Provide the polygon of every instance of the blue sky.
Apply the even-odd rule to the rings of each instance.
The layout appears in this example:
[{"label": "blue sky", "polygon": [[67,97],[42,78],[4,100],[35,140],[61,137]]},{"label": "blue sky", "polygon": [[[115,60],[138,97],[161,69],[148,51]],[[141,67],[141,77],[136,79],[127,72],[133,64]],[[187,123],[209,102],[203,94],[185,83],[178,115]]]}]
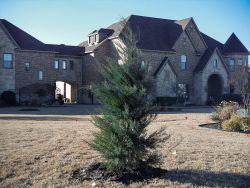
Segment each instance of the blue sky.
[{"label": "blue sky", "polygon": [[233,31],[250,51],[250,0],[161,0],[85,0],[0,0],[0,17],[8,20],[45,43],[64,44],[76,45],[87,39],[87,34],[96,29],[107,26],[115,22],[119,21],[122,17],[126,17],[132,14],[171,19],[181,19],[189,17],[193,17],[199,29],[203,32],[223,43],[224,43]]}]

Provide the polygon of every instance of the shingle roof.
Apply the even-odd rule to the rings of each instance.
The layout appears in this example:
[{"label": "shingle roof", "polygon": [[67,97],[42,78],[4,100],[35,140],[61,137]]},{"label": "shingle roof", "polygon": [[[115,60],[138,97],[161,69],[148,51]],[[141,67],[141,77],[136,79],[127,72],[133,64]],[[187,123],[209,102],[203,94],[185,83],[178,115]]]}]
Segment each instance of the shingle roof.
[{"label": "shingle roof", "polygon": [[0,20],[11,36],[15,41],[21,49],[32,50],[39,50],[43,49],[44,45],[45,44],[30,35],[24,31],[17,27],[11,23],[4,19],[0,19]]},{"label": "shingle roof", "polygon": [[174,22],[176,20],[172,20],[156,18],[131,15],[128,21],[129,25],[135,34],[136,32],[139,37],[139,39],[137,44],[138,48],[142,49],[151,50],[168,51],[172,51],[172,46],[173,44],[178,38],[182,32],[182,27]]},{"label": "shingle roof", "polygon": [[241,42],[233,32],[231,35],[225,43],[224,46],[224,52],[227,53],[248,53],[249,55],[249,51],[247,49]]},{"label": "shingle roof", "polygon": [[72,46],[61,44],[62,45],[49,44],[45,44],[46,50],[47,51],[52,51],[57,52],[61,55],[72,55],[77,56],[84,53],[84,51],[85,51],[83,47],[76,46]]},{"label": "shingle roof", "polygon": [[[148,50],[171,51],[173,51],[172,47],[173,45],[179,37],[183,30],[181,25],[177,23],[175,23],[175,20],[163,19],[159,18],[147,17],[143,16],[131,15],[123,21],[118,22],[111,25],[107,27],[107,29],[111,29],[115,31],[108,37],[110,38],[114,37],[118,37],[121,33],[124,27],[124,22],[129,24],[130,28],[134,31],[133,32],[137,34],[139,39],[137,44],[138,48]],[[83,46],[85,46],[87,50],[88,46],[85,41],[78,45]],[[91,49],[93,50],[97,48],[99,46],[95,45],[91,45]]]},{"label": "shingle roof", "polygon": [[201,58],[194,71],[195,72],[199,72],[203,70],[207,63],[214,51],[216,47],[209,47],[211,48],[207,48],[205,52]]},{"label": "shingle roof", "polygon": [[169,60],[167,56],[165,56],[162,60],[160,64],[155,71],[153,75],[153,76],[157,76],[158,72],[163,68],[166,63],[168,63],[174,74],[176,75],[176,73],[171,63],[169,63]]},{"label": "shingle roof", "polygon": [[220,42],[203,33],[201,31],[201,35],[203,38],[209,49],[210,48],[215,48],[217,47],[222,54],[223,52],[224,45]]},{"label": "shingle roof", "polygon": [[49,44],[45,44],[32,36],[19,28],[11,23],[4,19],[0,19],[0,21],[13,39],[17,44],[20,49],[27,50],[46,51],[52,51],[60,54],[67,55],[79,55],[85,52],[83,47],[75,46],[61,45]]}]

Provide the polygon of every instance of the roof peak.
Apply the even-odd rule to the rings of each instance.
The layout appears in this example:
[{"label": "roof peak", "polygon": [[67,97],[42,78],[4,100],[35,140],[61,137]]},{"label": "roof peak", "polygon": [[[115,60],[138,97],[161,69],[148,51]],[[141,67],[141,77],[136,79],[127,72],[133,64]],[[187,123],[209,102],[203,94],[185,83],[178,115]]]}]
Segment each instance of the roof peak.
[{"label": "roof peak", "polygon": [[239,39],[234,32],[233,32],[227,40],[224,45],[224,52],[227,53],[248,53],[249,55],[249,51],[248,50]]}]

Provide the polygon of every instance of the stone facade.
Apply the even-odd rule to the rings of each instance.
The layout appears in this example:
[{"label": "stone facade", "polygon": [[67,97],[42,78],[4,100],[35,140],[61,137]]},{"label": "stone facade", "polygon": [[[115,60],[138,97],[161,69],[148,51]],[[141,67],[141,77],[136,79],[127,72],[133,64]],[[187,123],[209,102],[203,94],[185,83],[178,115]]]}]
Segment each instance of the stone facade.
[{"label": "stone facade", "polygon": [[[196,87],[194,88],[196,89],[194,93],[195,93],[195,98],[197,102],[197,104],[204,104],[207,102],[208,96],[208,80],[211,75],[217,75],[219,76],[221,80],[222,90],[222,94],[224,94],[228,93],[229,84],[228,81],[228,71],[226,67],[225,68],[224,60],[219,57],[218,50],[215,50],[214,52],[208,61],[208,62],[202,72],[196,74],[194,82]],[[217,60],[217,66],[215,67],[214,68],[213,61],[216,60]]]},{"label": "stone facade", "polygon": [[[77,88],[81,88],[82,84],[82,57],[64,56],[60,55],[50,52],[40,52],[30,51],[16,50],[15,54],[16,56],[16,78],[15,76],[16,82],[16,88],[17,100],[19,100],[19,89],[20,89],[28,85],[37,84],[35,83],[42,84],[49,84],[54,85],[56,81],[62,81],[68,83],[72,86],[72,101],[77,101],[77,96],[82,94],[78,90],[77,92]],[[54,63],[56,60],[59,61],[59,68],[57,69],[54,68]],[[39,81],[39,71],[43,71],[43,79]],[[66,61],[66,69],[62,69],[62,61]],[[73,61],[74,65],[73,70],[70,69],[70,61]],[[29,63],[30,67],[29,70],[26,69],[25,64]]]},{"label": "stone facade", "polygon": [[[16,45],[11,38],[5,31],[3,26],[2,26],[0,22],[0,94],[4,91],[8,90],[15,91],[15,70],[16,64],[15,51]],[[9,53],[13,55],[13,68],[11,69],[5,69],[3,66],[4,62],[3,62],[4,60],[3,55],[4,57],[4,53]]]},{"label": "stone facade", "polygon": [[[29,98],[28,93],[22,95],[23,88],[30,88],[30,92],[35,92],[36,88],[45,88],[49,85],[54,87],[56,81],[62,81],[71,85],[71,92],[72,102],[92,104],[99,104],[98,99],[93,94],[91,90],[93,85],[103,80],[98,70],[101,65],[105,65],[107,58],[111,58],[122,64],[122,57],[119,51],[119,47],[125,47],[119,35],[117,28],[122,28],[121,26],[117,27],[113,25],[107,29],[98,30],[93,38],[93,43],[83,42],[82,51],[83,54],[73,55],[68,55],[51,50],[25,50],[19,47],[5,28],[0,19],[0,65],[0,93],[7,90],[15,91],[17,96],[17,101],[21,102]],[[217,48],[203,63],[202,60],[209,48],[211,49],[211,40],[208,44],[201,33],[192,18],[171,22],[173,28],[178,28],[172,32],[180,32],[171,44],[171,48],[164,50],[152,49],[157,48],[157,44],[153,43],[155,47],[140,48],[142,59],[148,68],[148,78],[152,81],[153,85],[150,94],[154,100],[157,97],[173,97],[177,95],[177,85],[184,85],[188,88],[186,93],[190,103],[197,104],[206,104],[209,97],[208,90],[208,80],[212,75],[216,75],[221,79],[222,94],[228,93],[230,81],[234,76],[234,71],[230,71],[230,67],[229,60],[234,59],[236,66],[240,59],[244,65],[248,66],[248,57],[249,53],[228,53],[222,54],[222,50]],[[3,68],[3,53],[9,53],[13,54],[13,68],[9,69]],[[186,55],[186,69],[181,68],[181,56]],[[152,18],[133,16],[129,19],[139,19],[152,20]],[[221,46],[222,44],[212,38],[212,48],[214,48],[214,44]],[[200,71],[195,70],[200,64],[205,64]],[[63,60],[67,62],[66,70],[62,68]],[[54,66],[55,61],[59,61],[59,67],[57,70]],[[39,81],[39,71],[43,72],[43,78]],[[215,69],[213,62],[216,58],[218,64]],[[71,69],[70,62],[73,62],[73,69]],[[159,24],[164,23],[161,19]],[[169,19],[165,22],[170,24]],[[164,41],[166,36],[162,36]],[[27,69],[27,63],[30,67]],[[103,34],[104,31],[108,33]],[[60,47],[64,46],[56,45]]]}]

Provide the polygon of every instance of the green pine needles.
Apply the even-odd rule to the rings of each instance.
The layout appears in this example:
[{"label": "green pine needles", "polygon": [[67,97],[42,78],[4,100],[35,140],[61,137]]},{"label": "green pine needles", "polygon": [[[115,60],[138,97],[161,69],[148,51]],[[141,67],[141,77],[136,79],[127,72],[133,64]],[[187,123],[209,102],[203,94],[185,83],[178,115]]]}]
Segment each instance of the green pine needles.
[{"label": "green pine needles", "polygon": [[147,78],[147,68],[140,62],[142,61],[140,52],[136,46],[136,37],[128,26],[125,27],[122,32],[122,38],[126,47],[119,46],[120,50],[119,50],[122,55],[123,63],[121,64],[110,58],[105,65],[101,65],[100,71],[105,81],[95,86],[93,90],[96,95],[103,104],[102,116],[94,116],[93,121],[94,124],[99,130],[91,144],[92,148],[100,153],[103,160],[103,164],[107,170],[118,174],[129,173],[133,173],[151,166],[155,166],[160,164],[160,155],[155,151],[159,143],[167,139],[163,129],[149,134],[146,129],[149,124],[156,118],[155,108],[152,104],[151,100],[148,99],[148,94],[147,92],[150,86],[150,82]]}]

